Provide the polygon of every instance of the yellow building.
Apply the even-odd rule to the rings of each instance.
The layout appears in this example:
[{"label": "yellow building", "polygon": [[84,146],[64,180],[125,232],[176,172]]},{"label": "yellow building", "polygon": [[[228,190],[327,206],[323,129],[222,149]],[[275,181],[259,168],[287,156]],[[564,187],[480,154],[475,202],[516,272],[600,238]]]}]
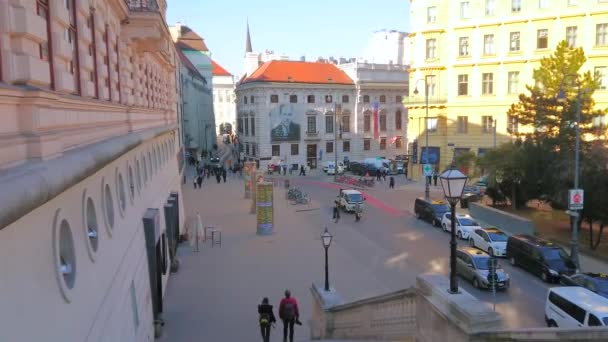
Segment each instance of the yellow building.
[{"label": "yellow building", "polygon": [[[448,0],[411,0],[410,64],[410,95],[404,102],[408,108],[409,150],[415,163],[412,170],[413,179],[420,179],[422,171],[421,158],[428,136],[429,160],[438,162],[437,169],[442,170],[451,162],[454,153],[469,150],[480,153],[513,138],[512,131],[522,129],[507,114],[510,105],[518,101],[518,95],[526,91],[525,86],[533,83],[532,75],[541,58],[551,55],[559,42],[565,39],[571,46],[584,48],[587,59],[582,71],[590,70],[602,76],[601,87],[595,94],[596,108],[608,108],[608,0],[472,0],[468,1]],[[425,90],[428,89],[428,122],[426,118]],[[596,119],[595,124],[606,125],[607,117]]]}]

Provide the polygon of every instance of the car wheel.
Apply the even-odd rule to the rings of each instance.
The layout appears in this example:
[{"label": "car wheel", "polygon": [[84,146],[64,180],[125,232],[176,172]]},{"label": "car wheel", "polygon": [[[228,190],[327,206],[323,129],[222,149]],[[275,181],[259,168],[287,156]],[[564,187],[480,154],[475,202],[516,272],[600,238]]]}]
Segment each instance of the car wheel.
[{"label": "car wheel", "polygon": [[541,277],[541,278],[544,282],[549,283],[550,281],[549,277],[546,272],[542,272]]},{"label": "car wheel", "polygon": [[471,247],[475,247],[475,243],[473,238],[470,238],[469,240],[469,244]]},{"label": "car wheel", "polygon": [[447,232],[447,229],[446,224],[443,224],[442,227],[443,231],[446,232]]},{"label": "car wheel", "polygon": [[462,239],[461,240],[463,239],[462,232],[460,231],[458,231],[457,234],[458,239]]},{"label": "car wheel", "polygon": [[479,289],[480,288],[480,284],[477,278],[474,278],[473,283],[473,285],[474,287]]},{"label": "car wheel", "polygon": [[516,266],[516,261],[514,256],[511,256],[509,259],[509,261],[512,266]]},{"label": "car wheel", "polygon": [[494,257],[494,253],[492,247],[489,247],[488,250],[488,254],[493,257]]},{"label": "car wheel", "polygon": [[558,327],[558,326],[554,320],[550,320],[547,322],[547,326],[550,327]]},{"label": "car wheel", "polygon": [[421,214],[418,212],[415,213],[416,218],[420,220],[421,218]]}]

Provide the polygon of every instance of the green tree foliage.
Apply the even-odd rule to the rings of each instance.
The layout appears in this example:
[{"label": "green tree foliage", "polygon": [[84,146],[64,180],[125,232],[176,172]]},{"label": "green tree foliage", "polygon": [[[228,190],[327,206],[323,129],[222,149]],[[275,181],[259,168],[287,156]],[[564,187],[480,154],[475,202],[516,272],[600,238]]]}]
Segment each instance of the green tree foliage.
[{"label": "green tree foliage", "polygon": [[455,154],[454,159],[454,165],[462,172],[467,175],[470,180],[477,178],[479,176],[479,172],[476,167],[477,163],[477,157],[475,153],[471,151],[467,151],[467,152]]}]

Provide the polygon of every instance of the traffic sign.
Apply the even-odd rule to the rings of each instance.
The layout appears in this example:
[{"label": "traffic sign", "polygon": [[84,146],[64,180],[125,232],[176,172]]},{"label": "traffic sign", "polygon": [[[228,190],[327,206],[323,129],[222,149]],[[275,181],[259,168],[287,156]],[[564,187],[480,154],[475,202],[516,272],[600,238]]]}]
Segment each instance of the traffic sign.
[{"label": "traffic sign", "polygon": [[423,170],[424,176],[432,176],[433,174],[433,168],[431,164],[424,164],[423,166]]},{"label": "traffic sign", "polygon": [[580,189],[570,189],[569,192],[569,204],[568,208],[571,210],[579,210],[583,209],[584,205],[584,190]]}]

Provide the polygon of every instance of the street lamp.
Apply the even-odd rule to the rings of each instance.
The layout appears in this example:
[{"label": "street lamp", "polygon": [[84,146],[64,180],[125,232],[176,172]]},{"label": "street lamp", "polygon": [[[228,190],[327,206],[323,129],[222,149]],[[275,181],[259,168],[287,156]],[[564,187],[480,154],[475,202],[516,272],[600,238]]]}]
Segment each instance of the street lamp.
[{"label": "street lamp", "polygon": [[328,231],[327,227],[325,227],[325,231],[324,232],[321,236],[322,241],[325,251],[325,291],[329,291],[329,282],[328,261],[328,249],[330,246],[333,236]]},{"label": "street lamp", "polygon": [[446,199],[450,205],[451,213],[451,228],[450,251],[450,287],[449,292],[453,294],[458,293],[458,287],[456,269],[456,253],[457,241],[456,243],[455,210],[456,204],[461,200],[465,185],[468,177],[453,166],[451,168],[443,172],[440,176],[441,185]]},{"label": "street lamp", "polygon": [[[429,89],[428,84],[426,79],[418,79],[416,82],[416,86],[414,90],[414,95],[418,95],[419,93],[417,86],[419,81],[423,81],[425,86],[425,107],[426,112],[425,131],[425,138],[426,164],[429,160],[429,148],[428,143],[429,137],[428,126],[429,94]],[[425,199],[429,199],[430,196],[429,192],[430,182],[429,178],[425,175]],[[425,161],[420,160],[423,162]]]},{"label": "street lamp", "polygon": [[[579,189],[579,171],[580,137],[581,106],[581,85],[577,74],[566,74],[560,85],[560,89],[557,98],[557,103],[564,104],[567,102],[566,93],[563,88],[564,80],[568,77],[573,77],[576,79],[577,89],[577,100],[576,117],[575,130],[576,134],[575,145],[574,179],[574,189]],[[571,258],[577,267],[580,268],[578,252],[578,222],[579,214],[578,210],[571,210],[572,222],[572,235],[570,244],[571,246]]]}]

